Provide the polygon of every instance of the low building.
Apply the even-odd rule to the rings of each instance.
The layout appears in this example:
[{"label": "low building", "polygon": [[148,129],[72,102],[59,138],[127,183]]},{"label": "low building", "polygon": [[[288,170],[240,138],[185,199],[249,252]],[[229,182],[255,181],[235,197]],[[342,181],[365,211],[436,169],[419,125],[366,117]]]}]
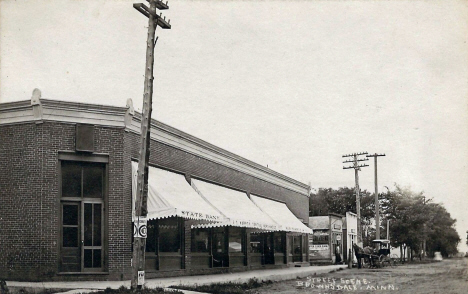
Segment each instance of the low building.
[{"label": "low building", "polygon": [[[354,213],[350,212],[346,212],[346,216],[344,217],[343,218],[343,253],[343,257],[344,261],[348,261],[348,255],[350,252],[353,253],[353,247],[352,246],[355,242],[356,244],[357,232],[357,215]],[[355,260],[356,259],[354,255],[355,254],[352,254],[353,260]]]},{"label": "low building", "polygon": [[[133,110],[131,99],[125,107],[119,107],[77,103],[42,99],[37,91],[31,100],[0,104],[0,233],[0,279],[33,280],[113,280],[130,279],[132,251],[132,211],[140,137],[141,115]],[[152,120],[149,166],[148,226],[146,248],[146,278],[240,271],[255,269],[308,265],[307,235],[312,232],[308,227],[308,185],[302,183],[157,121]]]},{"label": "low building", "polygon": [[313,234],[309,236],[309,259],[310,263],[339,263],[343,262],[343,233],[342,228],[343,226],[342,215],[331,213],[326,216],[321,216],[309,217],[309,227],[313,230]]}]

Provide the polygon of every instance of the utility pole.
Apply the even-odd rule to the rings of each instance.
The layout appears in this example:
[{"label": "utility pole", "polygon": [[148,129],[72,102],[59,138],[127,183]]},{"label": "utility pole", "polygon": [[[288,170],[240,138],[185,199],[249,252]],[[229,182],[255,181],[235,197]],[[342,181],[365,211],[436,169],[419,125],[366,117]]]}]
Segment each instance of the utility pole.
[{"label": "utility pole", "polygon": [[389,240],[389,230],[390,220],[387,220],[387,229],[386,227],[387,231],[387,240]]},{"label": "utility pole", "polygon": [[369,165],[363,164],[359,164],[359,162],[366,161],[370,160],[367,158],[359,158],[360,155],[367,155],[367,152],[363,152],[359,153],[355,153],[341,156],[344,158],[347,157],[351,157],[351,160],[346,160],[342,163],[352,163],[352,166],[344,166],[343,169],[355,169],[355,186],[356,202],[357,224],[358,224],[357,231],[357,243],[362,247],[362,228],[360,208],[360,198],[359,177],[358,173],[361,167],[366,167]]},{"label": "utility pole", "polygon": [[384,154],[380,154],[374,153],[376,154],[366,155],[366,157],[374,157],[374,165],[375,185],[375,212],[376,232],[376,239],[380,239],[380,228],[379,209],[378,189],[377,170],[377,157],[384,156],[386,155]]},{"label": "utility pole", "polygon": [[[141,123],[141,137],[138,168],[137,193],[135,203],[135,219],[136,223],[140,224],[140,219],[146,219],[147,213],[148,177],[148,169],[150,138],[151,120],[153,85],[153,80],[154,50],[157,39],[155,41],[155,32],[158,25],[164,29],[171,29],[170,21],[166,21],[162,16],[157,14],[156,9],[168,9],[167,1],[165,4],[161,1],[153,0],[147,0],[151,6],[149,7],[141,3],[134,3],[133,7],[148,18],[148,27],[146,59],[143,105]],[[133,252],[132,261],[132,272],[131,287],[134,289],[143,287],[144,281],[145,253],[146,241],[146,237],[134,232]]]}]

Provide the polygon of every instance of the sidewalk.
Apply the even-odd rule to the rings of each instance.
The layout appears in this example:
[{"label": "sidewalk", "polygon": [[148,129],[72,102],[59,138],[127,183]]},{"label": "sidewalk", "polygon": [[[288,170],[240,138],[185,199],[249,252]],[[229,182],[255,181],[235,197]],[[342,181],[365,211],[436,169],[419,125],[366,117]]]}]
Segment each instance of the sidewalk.
[{"label": "sidewalk", "polygon": [[[262,281],[270,280],[273,281],[280,281],[306,277],[312,275],[331,272],[348,267],[345,265],[329,265],[327,266],[291,267],[292,268],[256,270],[243,272],[222,274],[187,276],[171,277],[167,278],[149,279],[146,280],[145,287],[152,288],[160,287],[165,288],[175,285],[195,285],[208,284],[222,282],[234,282],[241,283],[246,282],[250,279],[255,278]],[[122,286],[130,287],[130,281],[68,281],[46,282],[27,282],[7,281],[7,286],[11,287],[39,289],[102,289],[111,288],[116,289]]]}]

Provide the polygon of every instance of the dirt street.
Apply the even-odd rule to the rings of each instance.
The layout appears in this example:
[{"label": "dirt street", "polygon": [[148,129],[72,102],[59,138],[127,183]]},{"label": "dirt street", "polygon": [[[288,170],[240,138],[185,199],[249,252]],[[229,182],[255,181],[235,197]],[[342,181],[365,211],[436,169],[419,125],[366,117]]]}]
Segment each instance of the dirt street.
[{"label": "dirt street", "polygon": [[348,269],[332,273],[314,276],[306,278],[276,283],[257,289],[259,293],[263,294],[272,293],[304,293],[319,294],[370,293],[409,293],[414,294],[425,293],[442,293],[447,294],[451,293],[464,294],[468,293],[468,258],[461,259],[451,259],[433,263],[401,265],[394,267],[387,267],[379,269]]}]

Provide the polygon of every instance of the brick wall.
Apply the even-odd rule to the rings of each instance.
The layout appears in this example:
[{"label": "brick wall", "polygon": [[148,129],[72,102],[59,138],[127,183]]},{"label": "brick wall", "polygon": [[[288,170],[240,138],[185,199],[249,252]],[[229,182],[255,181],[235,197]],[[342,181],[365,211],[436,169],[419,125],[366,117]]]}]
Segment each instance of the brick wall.
[{"label": "brick wall", "polygon": [[[58,271],[60,226],[59,222],[60,210],[58,162],[58,151],[75,151],[75,125],[70,124],[46,122],[39,124],[31,123],[0,127],[0,197],[1,201],[0,210],[0,278],[27,280],[42,280],[54,277]],[[124,217],[125,213],[129,214],[128,201],[124,196],[123,129],[95,127],[95,152],[109,154],[109,185],[107,214],[109,222],[108,268],[111,275],[118,279],[130,262],[131,248],[128,244],[128,237],[131,233],[128,218]]]}]

